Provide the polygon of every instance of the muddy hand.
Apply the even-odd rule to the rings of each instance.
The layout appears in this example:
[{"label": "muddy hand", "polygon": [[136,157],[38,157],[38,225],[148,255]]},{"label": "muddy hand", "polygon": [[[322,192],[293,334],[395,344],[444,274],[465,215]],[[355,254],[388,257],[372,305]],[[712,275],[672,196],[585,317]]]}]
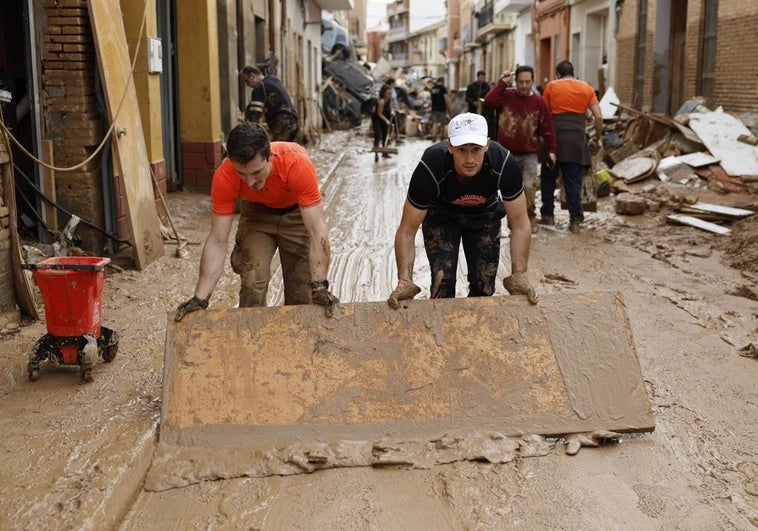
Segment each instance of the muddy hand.
[{"label": "muddy hand", "polygon": [[324,306],[326,317],[332,318],[334,313],[334,308],[339,302],[338,298],[331,293],[327,288],[323,287],[312,291],[311,296],[313,304]]},{"label": "muddy hand", "polygon": [[531,304],[536,304],[538,300],[538,296],[536,290],[531,286],[527,273],[515,273],[503,279],[503,285],[510,295],[519,294],[526,295]]},{"label": "muddy hand", "polygon": [[565,436],[566,454],[571,455],[576,455],[579,451],[581,447],[597,447],[608,441],[618,442],[621,436],[621,434],[615,432],[603,430],[573,434]]},{"label": "muddy hand", "polygon": [[188,313],[191,313],[208,307],[208,301],[200,299],[196,296],[193,296],[192,298],[183,303],[178,306],[175,317],[175,321],[178,322],[182,320]]},{"label": "muddy hand", "polygon": [[390,296],[387,301],[391,308],[395,309],[399,309],[401,300],[409,300],[414,298],[422,289],[409,280],[400,280],[397,286]]}]

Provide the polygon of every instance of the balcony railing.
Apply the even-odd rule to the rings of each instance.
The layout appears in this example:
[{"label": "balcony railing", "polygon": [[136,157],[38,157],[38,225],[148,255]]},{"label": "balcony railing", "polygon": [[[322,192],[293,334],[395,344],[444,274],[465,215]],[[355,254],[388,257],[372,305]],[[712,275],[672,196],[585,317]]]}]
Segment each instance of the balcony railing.
[{"label": "balcony railing", "polygon": [[514,12],[508,12],[502,11],[495,13],[492,8],[492,4],[485,4],[485,9],[489,6],[489,10],[483,10],[478,13],[477,22],[477,40],[480,40],[490,34],[497,34],[514,29],[516,26],[516,20],[517,14]]},{"label": "balcony railing", "polygon": [[477,28],[480,29],[488,25],[493,23],[494,15],[494,6],[492,2],[486,2],[480,11],[475,14],[477,21]]}]

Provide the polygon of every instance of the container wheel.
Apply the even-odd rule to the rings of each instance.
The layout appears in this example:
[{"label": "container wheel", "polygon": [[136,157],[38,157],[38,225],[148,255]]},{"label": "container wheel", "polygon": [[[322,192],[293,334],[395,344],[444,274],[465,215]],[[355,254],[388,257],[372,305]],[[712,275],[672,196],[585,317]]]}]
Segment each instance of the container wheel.
[{"label": "container wheel", "polygon": [[118,343],[115,343],[104,348],[102,353],[102,357],[105,362],[110,362],[114,360],[116,356],[118,349]]},{"label": "container wheel", "polygon": [[35,366],[34,367],[30,366],[28,369],[28,374],[29,380],[33,382],[38,380],[39,374],[39,367]]}]

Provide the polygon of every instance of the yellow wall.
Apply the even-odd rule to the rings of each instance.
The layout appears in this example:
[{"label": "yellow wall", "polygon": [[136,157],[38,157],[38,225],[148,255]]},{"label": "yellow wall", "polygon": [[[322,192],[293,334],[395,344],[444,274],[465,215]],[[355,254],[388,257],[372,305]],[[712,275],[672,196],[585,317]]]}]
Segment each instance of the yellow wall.
[{"label": "yellow wall", "polygon": [[[129,56],[133,59],[135,50],[139,41],[138,57],[134,68],[134,79],[149,161],[154,162],[163,159],[160,89],[160,73],[148,74],[147,59],[148,37],[155,37],[157,33],[156,8],[155,0],[147,0],[145,7],[145,2],[136,2],[128,0],[121,0],[121,6],[129,50]],[[141,36],[140,32],[144,14],[145,26]]]},{"label": "yellow wall", "polygon": [[211,0],[184,0],[177,3],[177,37],[178,77],[180,134],[182,142],[212,142],[221,139],[220,95],[218,58],[216,2]]}]

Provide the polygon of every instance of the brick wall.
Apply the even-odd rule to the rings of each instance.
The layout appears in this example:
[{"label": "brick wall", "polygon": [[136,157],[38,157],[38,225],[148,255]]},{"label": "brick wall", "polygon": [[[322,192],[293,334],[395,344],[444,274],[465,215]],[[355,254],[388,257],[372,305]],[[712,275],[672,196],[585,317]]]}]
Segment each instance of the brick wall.
[{"label": "brick wall", "polygon": [[722,105],[727,112],[735,113],[746,112],[758,112],[758,2],[746,2],[742,0],[721,0],[719,4],[719,16],[717,43],[716,78],[714,93],[714,102],[718,105]]},{"label": "brick wall", "polygon": [[[719,0],[718,15],[716,73],[712,106],[722,105],[724,110],[736,114],[758,112],[758,40],[758,2],[745,2],[741,0]],[[616,76],[614,88],[622,102],[631,104],[634,100],[634,79],[635,75],[639,0],[625,0],[619,22],[619,30],[617,39]],[[704,8],[704,0],[690,0],[687,5],[687,19],[684,78],[684,98],[688,99],[700,95],[699,77],[702,58],[702,35]],[[656,4],[656,0],[648,0],[647,51],[645,61],[645,88],[640,101],[643,108],[651,104],[653,97],[653,50]]]},{"label": "brick wall", "polygon": [[183,179],[184,187],[189,190],[197,192],[209,192],[212,180],[213,174],[222,161],[223,157],[223,145],[220,140],[215,142],[182,142]]},{"label": "brick wall", "polygon": [[[95,78],[98,74],[94,44],[85,0],[44,0],[44,22],[40,24],[43,122],[43,138],[52,140],[56,167],[69,167],[79,164],[94,152],[106,131],[95,93]],[[78,170],[67,172],[56,172],[56,199],[63,207],[80,217],[102,227],[104,223],[103,201],[100,163],[101,157],[99,153],[90,163]],[[82,238],[82,248],[96,252],[103,248],[104,239],[102,235],[80,224],[75,234]],[[59,218],[59,226],[64,226],[68,220]]]}]

